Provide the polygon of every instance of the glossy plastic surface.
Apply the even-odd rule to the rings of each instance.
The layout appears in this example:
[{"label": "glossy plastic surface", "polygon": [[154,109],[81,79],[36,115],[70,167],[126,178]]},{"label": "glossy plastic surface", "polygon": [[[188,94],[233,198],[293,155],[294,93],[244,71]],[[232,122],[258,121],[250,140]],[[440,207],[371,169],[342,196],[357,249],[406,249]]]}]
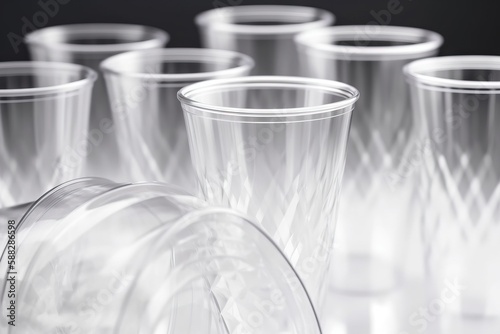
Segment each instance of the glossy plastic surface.
[{"label": "glossy plastic surface", "polygon": [[192,166],[186,129],[182,109],[176,95],[179,89],[192,83],[210,79],[243,76],[248,75],[254,63],[248,56],[230,51],[202,49],[184,49],[173,48],[169,49],[145,50],[121,54],[110,58],[103,62],[101,67],[106,79],[121,151],[127,162],[127,174],[135,181],[161,181],[180,186],[192,192],[196,191],[196,179]]},{"label": "glossy plastic surface", "polygon": [[404,277],[411,228],[416,224],[416,200],[418,167],[413,168],[413,155],[419,148],[415,139],[416,125],[411,112],[407,88],[402,70],[404,65],[416,59],[436,54],[443,38],[435,33],[413,27],[369,26],[341,26],[319,29],[301,34],[296,39],[302,62],[304,74],[313,77],[336,80],[350,84],[358,88],[361,96],[353,116],[340,209],[340,218],[336,236],[335,256],[332,271],[331,286],[336,291],[360,294],[368,294],[386,292],[398,287]]},{"label": "glossy plastic surface", "polygon": [[238,6],[214,9],[203,13],[197,16],[196,21],[201,35],[203,47],[237,51],[250,56],[256,61],[256,66],[252,74],[257,75],[299,75],[297,53],[293,39],[297,34],[311,29],[329,26],[334,22],[334,16],[329,12],[315,8],[295,6],[254,5],[252,6]]},{"label": "glossy plastic surface", "polygon": [[323,289],[328,269],[336,221],[336,205],[345,162],[345,153],[352,111],[358,96],[357,90],[345,84],[324,80],[275,76],[255,77],[208,81],[185,87],[179,94],[185,114],[193,161],[203,196],[209,203],[233,208],[242,211],[255,219],[266,233],[271,236],[292,263],[305,283],[317,308],[320,309],[324,295]]},{"label": "glossy plastic surface", "polygon": [[[28,46],[32,59],[40,61],[55,61],[85,65],[98,72],[100,63],[110,56],[129,51],[158,48],[162,47],[170,40],[167,33],[158,29],[144,26],[123,24],[75,24],[45,28],[27,34],[25,41]],[[112,115],[104,79],[101,75],[95,85],[92,95],[91,115],[89,125],[89,133],[87,139],[87,151],[74,158],[84,163],[86,167],[80,176],[91,176],[104,177],[116,180],[130,181],[130,177],[124,167],[128,164],[119,153],[115,125],[116,121]]]},{"label": "glossy plastic surface", "polygon": [[490,56],[457,56],[420,60],[406,66],[405,71],[412,88],[412,100],[415,114],[422,116],[422,140],[428,149],[424,157],[424,172],[421,181],[421,196],[424,213],[421,228],[424,244],[429,299],[436,299],[455,290],[453,301],[447,303],[440,319],[435,322],[436,331],[465,334],[480,333],[494,334],[500,332],[500,271],[498,256],[500,249],[500,110],[500,57]]},{"label": "glossy plastic surface", "polygon": [[82,164],[77,158],[80,152],[85,150],[92,87],[97,76],[91,69],[78,65],[58,63],[36,62],[0,62],[0,208],[13,206],[34,200],[59,183],[69,180],[81,174]]},{"label": "glossy plastic surface", "polygon": [[[308,333],[320,334],[319,325],[305,289],[289,263],[272,241],[258,228],[241,215],[226,209],[209,208],[205,203],[176,188],[161,184],[118,184],[102,179],[79,179],[55,188],[32,205],[16,228],[16,298],[9,297],[10,281],[1,280],[2,314],[0,321],[1,333],[50,333],[71,331],[85,333]],[[16,327],[8,325],[7,309],[13,299],[16,304]],[[7,275],[8,252],[8,247],[3,254],[0,263],[3,276]]]}]

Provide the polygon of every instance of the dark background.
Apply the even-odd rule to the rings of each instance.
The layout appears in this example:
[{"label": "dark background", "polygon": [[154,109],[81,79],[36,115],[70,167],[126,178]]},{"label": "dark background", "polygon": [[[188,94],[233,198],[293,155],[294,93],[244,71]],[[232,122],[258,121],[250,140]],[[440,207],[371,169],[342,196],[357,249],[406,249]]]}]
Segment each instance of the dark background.
[{"label": "dark background", "polygon": [[[390,17],[385,16],[382,23],[425,28],[441,33],[445,38],[445,43],[442,49],[441,55],[460,54],[479,54],[496,55],[500,54],[500,1],[496,0],[465,1],[451,0],[400,0],[401,12]],[[149,25],[161,28],[170,33],[171,37],[170,47],[184,47],[199,46],[198,34],[193,19],[197,13],[214,8],[214,0],[41,0],[67,2],[59,6],[59,12],[48,19],[44,26],[49,26],[76,23],[129,23]],[[373,13],[380,13],[388,8],[389,2],[398,0],[298,0],[290,1],[278,0],[217,0],[219,4],[227,4],[233,1],[239,1],[242,5],[263,4],[279,4],[302,5],[322,8],[332,11],[337,17],[336,25],[355,24],[366,24],[374,19]],[[0,61],[29,59],[25,48],[21,46],[19,53],[15,51],[8,38],[10,32],[22,37],[23,17],[33,23],[33,15],[42,10],[38,0],[0,0]]]}]

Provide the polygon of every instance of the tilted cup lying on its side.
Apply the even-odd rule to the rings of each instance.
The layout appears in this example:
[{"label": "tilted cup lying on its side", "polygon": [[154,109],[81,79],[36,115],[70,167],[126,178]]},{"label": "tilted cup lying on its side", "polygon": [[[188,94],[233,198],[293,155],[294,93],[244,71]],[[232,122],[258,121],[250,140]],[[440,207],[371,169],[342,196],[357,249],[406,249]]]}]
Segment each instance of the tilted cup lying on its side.
[{"label": "tilted cup lying on its side", "polygon": [[[136,25],[120,24],[76,24],[45,28],[33,32],[27,35],[25,41],[28,46],[32,59],[40,61],[56,61],[81,64],[98,71],[100,62],[113,55],[129,51],[158,48],[163,47],[169,39],[168,33],[155,28]],[[77,159],[86,162],[86,167],[81,176],[95,176],[111,178],[115,180],[129,180],[129,177],[122,168],[126,163],[120,158],[114,126],[115,121],[112,116],[104,80],[101,76],[97,81],[93,90],[91,112],[87,142],[87,151],[78,154]]]},{"label": "tilted cup lying on its side", "polygon": [[0,208],[17,205],[34,200],[53,187],[61,182],[67,181],[79,175],[83,164],[76,158],[78,152],[85,151],[92,87],[97,76],[91,69],[78,65],[58,63],[38,62],[0,62]]},{"label": "tilted cup lying on its side", "polygon": [[296,6],[254,5],[250,6],[238,6],[215,9],[202,13],[196,17],[196,24],[198,25],[204,47],[237,51],[251,56],[257,62],[252,74],[257,75],[299,75],[298,55],[294,43],[294,38],[297,34],[311,29],[325,27],[331,25],[335,19],[334,15],[327,11],[315,8]]},{"label": "tilted cup lying on its side", "polygon": [[[305,289],[288,261],[272,241],[248,219],[231,210],[210,207],[178,188],[158,183],[120,184],[103,179],[78,179],[60,186],[47,193],[22,214],[9,210],[13,217],[23,216],[16,229],[16,260],[13,273],[8,267],[10,242],[0,259],[2,277],[11,272],[0,286],[2,314],[0,328],[4,334],[33,334],[66,331],[94,334],[105,333],[186,333],[190,334],[259,333],[321,334],[315,313]],[[8,325],[11,319],[6,313],[12,299],[15,303],[14,326]],[[9,297],[11,275],[15,275],[15,299]]]},{"label": "tilted cup lying on its side", "polygon": [[174,49],[164,49],[148,50],[126,53],[109,58],[102,63],[101,67],[105,76],[112,106],[116,129],[122,154],[126,161],[127,174],[135,181],[163,181],[180,186],[192,192],[196,189],[196,177],[193,171],[183,112],[176,95],[179,89],[192,83],[209,79],[234,77],[248,75],[254,63],[248,56],[230,51],[203,49]]}]

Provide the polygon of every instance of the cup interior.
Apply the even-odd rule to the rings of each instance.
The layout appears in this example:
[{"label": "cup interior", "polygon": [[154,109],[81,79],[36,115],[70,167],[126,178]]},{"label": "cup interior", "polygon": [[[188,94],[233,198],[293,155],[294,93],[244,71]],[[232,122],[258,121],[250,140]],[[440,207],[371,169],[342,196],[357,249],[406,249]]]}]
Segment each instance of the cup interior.
[{"label": "cup interior", "polygon": [[195,22],[201,27],[206,26],[218,30],[223,30],[233,34],[263,35],[284,34],[295,34],[310,29],[331,25],[335,19],[332,13],[323,10],[311,7],[297,6],[259,5],[229,7],[211,10],[198,15]]},{"label": "cup interior", "polygon": [[348,85],[333,81],[304,78],[268,76],[260,77],[251,77],[221,80],[213,80],[191,85],[179,91],[179,97],[182,103],[213,112],[249,116],[272,116],[311,115],[343,110],[353,105],[360,95],[356,89]]},{"label": "cup interior", "polygon": [[[248,84],[244,84],[233,87],[231,86],[225,86],[215,87],[206,91],[197,92],[192,94],[191,97],[200,103],[209,104],[214,107],[240,108],[251,109],[288,109],[308,107],[314,107],[343,101],[347,96],[339,91],[334,91],[327,89],[323,90],[317,87],[310,87],[303,85],[289,85],[281,87],[277,87],[272,84],[264,83],[258,86]],[[240,98],[244,95],[244,99]]]},{"label": "cup interior", "polygon": [[160,30],[155,28],[137,25],[119,24],[77,24],[75,25],[57,26],[38,30],[27,35],[26,40],[27,44],[32,44],[41,45],[48,48],[63,49],[78,52],[121,52],[144,48],[159,47],[163,46],[169,39],[168,34]]},{"label": "cup interior", "polygon": [[424,33],[420,34],[406,34],[403,32],[399,33],[381,32],[372,33],[359,31],[359,32],[340,31],[336,34],[332,29],[332,33],[328,34],[319,34],[313,38],[313,41],[317,43],[331,45],[337,45],[357,47],[384,47],[403,46],[424,43],[428,41],[428,37]]},{"label": "cup interior", "polygon": [[424,59],[410,63],[406,66],[404,71],[411,82],[421,83],[431,86],[438,86],[450,88],[458,88],[488,90],[493,90],[497,91],[500,87],[500,57],[496,56],[450,56]]},{"label": "cup interior", "polygon": [[93,82],[97,76],[94,71],[82,66],[71,64],[48,62],[7,62],[0,65],[0,96],[19,95],[34,95],[37,93],[45,93],[63,91],[68,88],[82,84]]},{"label": "cup interior", "polygon": [[423,68],[418,71],[420,74],[432,77],[443,79],[466,81],[471,81],[484,82],[482,81],[493,82],[500,81],[500,69],[488,68],[486,66],[483,68],[474,68],[465,66],[462,68]]},{"label": "cup interior", "polygon": [[124,31],[109,28],[104,30],[91,29],[87,28],[88,29],[69,29],[56,31],[52,34],[41,35],[42,39],[49,43],[85,45],[98,45],[117,44],[139,42],[149,40],[151,37],[145,29],[128,29]]},{"label": "cup interior", "polygon": [[230,12],[230,15],[222,15],[221,18],[225,24],[226,23],[244,25],[271,26],[276,25],[299,24],[314,22],[322,20],[323,16],[321,11],[314,8],[309,8],[305,7],[301,10],[290,6],[266,6],[265,8],[261,6],[246,6],[239,9],[236,8]]},{"label": "cup interior", "polygon": [[70,70],[54,70],[53,68],[31,67],[17,67],[6,70],[0,68],[0,90],[19,89],[26,89],[44,87],[48,87],[56,85],[61,85],[74,82],[85,79],[85,72],[82,70],[78,71]]},{"label": "cup interior", "polygon": [[429,31],[421,29],[405,27],[385,26],[368,26],[340,26],[318,29],[305,32],[296,37],[296,41],[299,46],[334,57],[341,57],[345,59],[360,60],[384,60],[413,59],[431,56],[436,54],[444,39],[439,34]]},{"label": "cup interior", "polygon": [[238,53],[228,51],[201,49],[158,49],[156,50],[148,50],[118,55],[103,62],[102,68],[107,71],[127,75],[163,75],[163,79],[180,74],[202,74],[239,69],[243,71],[253,66],[253,61],[248,57]]}]

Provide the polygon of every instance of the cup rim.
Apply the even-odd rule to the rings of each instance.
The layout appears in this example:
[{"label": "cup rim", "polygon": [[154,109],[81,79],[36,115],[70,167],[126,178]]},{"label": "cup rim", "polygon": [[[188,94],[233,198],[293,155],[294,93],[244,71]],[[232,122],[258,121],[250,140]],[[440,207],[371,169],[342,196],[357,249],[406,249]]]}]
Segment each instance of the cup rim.
[{"label": "cup rim", "polygon": [[[53,50],[83,53],[119,53],[133,50],[160,47],[164,46],[171,38],[168,33],[160,29],[148,26],[129,24],[103,23],[86,23],[84,24],[73,24],[56,26],[40,29],[30,33],[25,36],[25,43],[29,45],[36,45],[45,47]],[[143,31],[146,38],[138,41],[130,42],[107,44],[78,44],[50,41],[50,36],[56,36],[74,34],[79,34],[83,35],[90,34],[96,37],[103,36],[123,35],[127,31]]]},{"label": "cup rim", "polygon": [[24,61],[20,62],[0,62],[0,75],[3,73],[7,73],[15,75],[20,75],[24,71],[36,70],[67,71],[82,72],[84,77],[74,81],[63,84],[50,85],[43,87],[20,88],[12,89],[0,89],[0,97],[33,96],[65,92],[75,90],[87,85],[91,85],[96,81],[98,76],[95,71],[88,67],[76,64],[53,62],[29,61]]},{"label": "cup rim", "polygon": [[[274,76],[251,76],[226,79],[217,79],[196,83],[182,88],[178,93],[178,98],[182,104],[197,108],[212,114],[227,116],[269,118],[280,117],[285,118],[301,116],[310,116],[338,111],[354,105],[359,97],[359,93],[357,89],[349,85],[337,81],[300,77]],[[227,87],[261,87],[262,89],[266,87],[296,88],[301,87],[308,88],[312,88],[333,93],[338,96],[344,96],[343,100],[331,103],[310,107],[287,108],[277,109],[258,109],[227,107],[213,105],[199,101],[191,95],[203,92],[216,90]],[[351,110],[336,114],[337,115],[346,113]]]},{"label": "cup rim", "polygon": [[453,70],[461,70],[465,69],[478,70],[500,70],[500,56],[473,56],[458,56],[436,57],[419,60],[413,62],[406,65],[403,70],[408,80],[412,82],[429,86],[439,87],[453,89],[497,90],[500,89],[500,81],[476,81],[441,78],[435,75],[425,74],[426,71]]},{"label": "cup rim", "polygon": [[[444,40],[442,36],[435,32],[418,28],[395,26],[365,25],[348,25],[346,26],[339,26],[327,27],[304,32],[296,36],[295,40],[298,45],[344,59],[361,60],[383,60],[417,58],[434,55],[441,46]],[[325,36],[340,36],[359,41],[364,40],[403,41],[413,43],[409,45],[383,46],[376,46],[372,47],[362,46],[348,46],[317,42],[317,37],[322,37]],[[419,37],[422,41],[418,41]]]},{"label": "cup rim", "polygon": [[[200,224],[200,220],[207,218],[217,219],[219,223],[230,225],[235,223],[230,219],[237,220],[240,226],[245,232],[250,231],[260,240],[265,240],[268,247],[273,249],[274,253],[280,260],[280,264],[292,273],[297,280],[300,289],[308,304],[309,315],[316,321],[314,325],[321,334],[318,317],[310,296],[302,279],[285,254],[269,235],[250,217],[243,213],[227,208],[206,206],[206,202],[190,194],[178,186],[152,182],[128,183],[122,183],[95,177],[86,177],[68,181],[55,187],[44,194],[30,205],[19,221],[17,228],[30,228],[38,223],[39,214],[38,210],[43,209],[44,202],[63,199],[68,191],[72,191],[72,186],[81,185],[82,189],[94,186],[105,186],[102,191],[89,198],[83,198],[72,207],[69,213],[61,218],[60,222],[73,221],[71,218],[82,208],[97,207],[101,206],[111,198],[124,194],[140,193],[142,191],[147,191],[160,196],[177,197],[185,197],[191,201],[195,200],[192,211],[179,216],[173,225],[164,224],[159,226],[156,231],[161,232],[152,246],[152,250],[160,246],[165,239],[176,235],[176,233],[196,224]],[[5,253],[0,247],[0,261],[4,260]],[[44,210],[41,215],[47,214]],[[289,276],[283,279],[288,280]],[[64,232],[58,231],[59,234]]]},{"label": "cup rim", "polygon": [[[218,218],[221,223],[234,225],[234,222],[228,222],[221,218],[231,217],[239,220],[240,227],[246,231],[253,230],[259,238],[267,241],[267,245],[272,248],[277,256],[281,259],[282,265],[292,273],[297,280],[299,289],[303,292],[304,296],[308,302],[308,307],[314,320],[314,325],[317,329],[318,334],[322,334],[319,318],[316,309],[313,304],[311,296],[297,270],[292,264],[284,252],[264,229],[255,222],[253,218],[246,214],[229,208],[217,206],[214,207],[202,208],[186,214],[176,221],[174,226],[161,236],[158,241],[161,245],[166,238],[170,237],[180,230],[195,224],[199,224],[202,219],[214,217]],[[166,226],[165,224],[162,228]]]},{"label": "cup rim", "polygon": [[[314,7],[285,5],[248,5],[244,6],[239,6],[219,8],[206,11],[197,15],[195,19],[196,24],[200,27],[211,26],[209,27],[221,31],[230,32],[235,34],[258,35],[271,35],[296,34],[306,30],[328,26],[335,22],[335,18],[334,14],[326,10]],[[222,18],[227,17],[232,18],[246,15],[255,16],[257,20],[262,20],[263,16],[276,21],[282,21],[285,16],[300,16],[305,17],[309,15],[317,18],[316,20],[299,23],[293,23],[278,25],[266,25],[236,24],[232,22],[224,22]]]},{"label": "cup rim", "polygon": [[[196,48],[165,48],[161,49],[154,49],[135,51],[120,54],[107,58],[100,64],[100,68],[103,72],[118,75],[125,77],[149,80],[155,80],[169,82],[193,82],[206,80],[217,77],[228,77],[242,75],[251,71],[255,64],[252,58],[244,54],[232,51]],[[165,62],[172,61],[178,62],[187,61],[202,63],[207,63],[212,59],[211,63],[235,59],[236,61],[236,66],[226,69],[206,72],[192,73],[164,73],[130,72],[117,69],[115,65],[119,62],[126,60],[140,59],[149,57],[157,57]]]}]

